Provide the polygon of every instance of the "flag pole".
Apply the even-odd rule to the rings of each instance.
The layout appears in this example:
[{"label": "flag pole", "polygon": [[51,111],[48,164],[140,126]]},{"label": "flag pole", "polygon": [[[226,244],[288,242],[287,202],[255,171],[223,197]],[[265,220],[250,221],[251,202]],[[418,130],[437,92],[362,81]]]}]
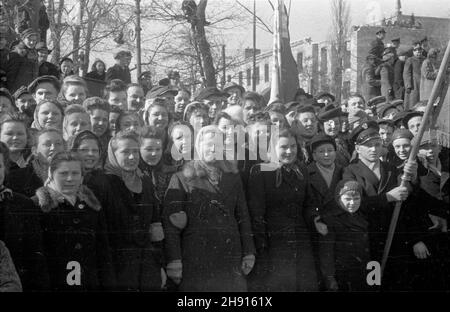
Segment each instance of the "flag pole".
[{"label": "flag pole", "polygon": [[[439,94],[441,84],[444,81],[449,64],[450,58],[450,41],[449,41],[435,81],[429,98],[427,104],[418,133],[414,138],[412,148],[408,160],[409,163],[414,162],[418,153],[420,145],[423,135],[429,124],[430,117],[433,112],[433,105]],[[397,202],[392,216],[387,238],[383,254],[381,266],[381,276],[383,277],[384,270],[386,265],[395,232],[396,227],[400,212],[402,203],[401,201]],[[401,178],[401,186],[405,187],[411,178],[408,174],[404,172]]]}]

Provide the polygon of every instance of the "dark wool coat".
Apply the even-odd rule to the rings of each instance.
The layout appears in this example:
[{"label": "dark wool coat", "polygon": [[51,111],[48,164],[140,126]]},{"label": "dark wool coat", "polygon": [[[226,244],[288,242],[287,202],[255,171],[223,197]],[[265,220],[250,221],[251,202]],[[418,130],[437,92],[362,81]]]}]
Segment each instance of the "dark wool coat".
[{"label": "dark wool coat", "polygon": [[403,78],[405,86],[405,90],[409,88],[412,92],[409,94],[409,98],[408,107],[413,107],[420,99],[420,92],[421,72],[421,68],[424,58],[419,56],[418,58],[413,56],[407,59],[405,63],[403,74]]},{"label": "dark wool coat", "polygon": [[[445,218],[445,215],[448,210],[447,205],[431,196],[418,185],[415,185],[408,199],[402,204],[396,230],[388,260],[386,266],[384,277],[382,283],[383,287],[388,290],[400,290],[404,291],[413,290],[448,290],[450,257],[449,248],[449,239],[448,234],[444,234],[437,230],[430,230],[433,224],[428,214],[431,213]],[[431,255],[427,260],[420,260],[414,255],[413,250],[414,245],[419,242],[424,242]]]},{"label": "dark wool coat", "polygon": [[[82,186],[82,197],[78,198],[74,206],[54,191],[46,187],[39,188],[33,200],[41,210],[41,222],[43,233],[44,248],[47,259],[52,291],[90,291],[109,290],[113,289],[115,281],[110,250],[104,217],[100,204],[93,193],[87,187]],[[80,285],[71,285],[67,282],[69,273],[68,264],[73,261],[78,262],[81,268]]]},{"label": "dark wool coat", "polygon": [[5,183],[6,186],[15,192],[22,194],[30,198],[34,196],[37,189],[44,185],[44,181],[37,175],[31,161],[26,167],[20,168],[16,163],[12,162],[10,164],[9,174]]},{"label": "dark wool coat", "polygon": [[308,198],[309,175],[305,167],[300,166],[301,177],[297,176],[292,169],[289,173],[284,167],[280,169],[282,178],[280,186],[276,187],[277,171],[267,171],[261,170],[261,165],[256,165],[251,170],[248,188],[248,202],[257,251],[257,266],[252,275],[252,290],[267,291],[312,291],[317,290],[317,278],[309,231],[304,216]]},{"label": "dark wool coat", "polygon": [[367,213],[369,222],[369,232],[371,259],[377,261],[381,261],[383,251],[387,233],[389,226],[394,204],[387,201],[386,193],[399,185],[398,177],[402,173],[394,166],[384,162],[380,162],[380,171],[381,177],[380,181],[375,175],[361,160],[358,160],[344,169],[343,175],[343,179],[356,180],[362,187],[363,191],[362,202],[365,204],[360,209],[367,209]]},{"label": "dark wool coat", "polygon": [[100,74],[96,71],[90,71],[92,72],[88,72],[85,76],[85,78],[95,79],[96,80],[105,81],[106,76],[106,72]]},{"label": "dark wool coat", "polygon": [[59,76],[59,73],[60,75],[58,67],[52,63],[48,62],[44,62],[39,65],[39,69],[38,76],[49,75],[56,77],[57,79],[61,78]]},{"label": "dark wool coat", "polygon": [[335,276],[340,290],[349,291],[361,291],[367,289],[366,275],[368,271],[366,269],[367,264],[370,260],[368,229],[367,217],[360,209],[352,214],[347,212],[341,209],[323,217],[321,222],[326,223],[328,230],[328,234],[324,236],[320,235],[319,242],[319,250],[321,270],[324,276]]},{"label": "dark wool coat", "polygon": [[370,42],[370,49],[368,53],[368,54],[372,54],[376,55],[380,60],[382,57],[382,56],[384,49],[384,44],[382,40],[378,38],[376,38],[376,39]]},{"label": "dark wool coat", "polygon": [[[178,172],[172,176],[165,198],[165,208],[163,212],[163,223],[166,236],[165,246],[168,262],[181,259],[183,268],[180,290],[185,291],[247,291],[246,279],[241,269],[242,259],[245,255],[256,254],[251,229],[251,225],[241,181],[238,174],[228,173],[223,173],[220,181],[217,187],[210,183],[208,179],[196,165],[195,161],[187,164],[182,172]],[[187,224],[184,229],[176,226],[175,218],[183,211],[187,216]]]},{"label": "dark wool coat", "polygon": [[21,292],[22,288],[20,279],[16,271],[14,264],[7,247],[5,245],[1,240],[0,242],[0,292]]},{"label": "dark wool coat", "polygon": [[37,60],[31,59],[26,56],[20,56],[15,52],[11,52],[6,66],[7,84],[9,91],[13,93],[22,86],[28,86],[38,75],[38,69],[39,69]]},{"label": "dark wool coat", "polygon": [[7,245],[13,259],[16,268],[21,280],[24,291],[45,291],[50,289],[46,259],[44,254],[41,225],[40,227],[39,211],[30,199],[20,194],[12,192],[11,196],[7,196],[4,200],[0,202],[0,240],[4,241]]},{"label": "dark wool coat", "polygon": [[340,165],[336,165],[330,187],[328,187],[326,182],[317,166],[315,162],[314,162],[308,166],[309,182],[309,193],[308,195],[310,202],[305,211],[305,217],[307,217],[307,221],[315,232],[314,221],[315,216],[324,216],[328,214],[333,213],[340,209],[335,201],[334,194],[337,183],[342,179],[343,169]]},{"label": "dark wool coat", "polygon": [[109,68],[106,73],[106,78],[105,78],[107,83],[114,79],[118,79],[122,80],[125,84],[127,84],[131,83],[131,76],[129,68],[124,68],[117,64],[115,64],[115,65]]},{"label": "dark wool coat", "polygon": [[362,95],[366,101],[366,102],[372,98],[381,95],[381,85],[380,76],[375,74],[376,66],[377,65],[365,64],[362,70]]},{"label": "dark wool coat", "polygon": [[157,211],[157,203],[155,198],[151,180],[145,175],[142,179],[142,193],[138,194],[130,191],[119,177],[111,174],[97,176],[90,180],[89,184],[104,208],[117,282],[117,289],[129,291],[156,291],[161,290],[161,283],[162,253],[158,245],[151,243],[150,224],[161,221]]},{"label": "dark wool coat", "polygon": [[[401,59],[396,59],[395,63],[394,64],[394,84],[393,86],[395,99],[399,99],[403,100],[405,91],[403,76],[403,72],[405,64],[405,61],[399,60]],[[407,104],[405,100],[404,103],[405,108]]]},{"label": "dark wool coat", "polygon": [[388,100],[392,99],[394,95],[393,91],[394,87],[394,67],[391,65],[387,63],[383,63],[380,67],[381,90],[381,95],[386,97],[385,98]]}]

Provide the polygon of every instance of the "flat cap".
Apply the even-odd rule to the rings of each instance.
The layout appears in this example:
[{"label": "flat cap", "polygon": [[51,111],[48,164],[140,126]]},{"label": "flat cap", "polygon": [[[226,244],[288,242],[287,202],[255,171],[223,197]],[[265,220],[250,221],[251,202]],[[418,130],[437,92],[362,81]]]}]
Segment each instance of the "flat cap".
[{"label": "flat cap", "polygon": [[59,91],[61,87],[60,82],[56,77],[49,75],[43,75],[45,76],[41,76],[32,81],[28,86],[28,92],[32,94],[35,93],[36,89],[39,84],[47,82],[52,84],[58,92],[60,92]]},{"label": "flat cap", "polygon": [[367,101],[367,105],[368,107],[372,107],[374,106],[376,107],[382,104],[386,103],[386,97],[384,96],[377,96],[372,98]]},{"label": "flat cap", "polygon": [[151,99],[156,98],[168,93],[172,94],[175,96],[178,92],[178,90],[170,87],[171,86],[163,86],[159,85],[154,87],[147,93],[146,98],[147,99]]},{"label": "flat cap", "polygon": [[340,117],[344,114],[343,113],[340,107],[336,107],[332,104],[328,104],[328,105],[324,107],[320,113],[318,115],[318,119],[322,122],[335,118]]},{"label": "flat cap", "polygon": [[22,41],[23,40],[29,36],[33,35],[37,36],[37,34],[33,29],[29,28],[25,30],[20,33],[20,37]]},{"label": "flat cap", "polygon": [[331,144],[334,148],[336,151],[336,144],[335,139],[327,135],[323,134],[319,134],[319,135],[314,136],[312,140],[310,142],[310,147],[312,152],[314,152],[317,147],[324,144]]},{"label": "flat cap", "polygon": [[223,91],[226,92],[227,92],[232,89],[235,88],[239,89],[241,92],[241,94],[244,94],[246,90],[245,89],[245,88],[238,84],[234,82],[229,82],[224,86]]},{"label": "flat cap", "polygon": [[392,137],[392,142],[396,141],[394,140],[405,138],[411,140],[415,137],[414,136],[409,130],[405,129],[396,129],[393,134]]},{"label": "flat cap", "polygon": [[420,111],[411,111],[406,114],[402,120],[402,123],[405,128],[408,129],[408,121],[414,117],[419,116],[421,116],[422,117],[424,113]]},{"label": "flat cap", "polygon": [[49,53],[53,52],[51,51],[53,50],[48,49],[47,45],[43,42],[40,42],[36,44],[35,49],[38,51],[47,51]]},{"label": "flat cap", "polygon": [[383,29],[385,28],[382,28],[378,29],[379,30],[375,33],[377,34],[381,33],[385,33],[387,32]]},{"label": "flat cap", "polygon": [[199,92],[195,98],[195,101],[202,101],[208,98],[213,96],[222,97],[226,98],[229,97],[229,94],[225,92],[221,91],[215,87],[207,87],[205,88],[204,88]]},{"label": "flat cap", "polygon": [[13,95],[14,99],[17,100],[21,96],[25,94],[30,94],[30,92],[29,92],[27,87],[26,86],[22,86],[18,89],[17,89]]},{"label": "flat cap", "polygon": [[119,58],[127,56],[130,57],[132,56],[131,52],[126,50],[120,50],[122,51],[118,51],[114,56],[114,59],[119,59]]},{"label": "flat cap", "polygon": [[353,143],[359,145],[365,144],[366,143],[373,139],[380,139],[379,131],[379,127],[376,121],[365,121],[364,122],[354,129],[352,131],[350,134],[350,138]]}]

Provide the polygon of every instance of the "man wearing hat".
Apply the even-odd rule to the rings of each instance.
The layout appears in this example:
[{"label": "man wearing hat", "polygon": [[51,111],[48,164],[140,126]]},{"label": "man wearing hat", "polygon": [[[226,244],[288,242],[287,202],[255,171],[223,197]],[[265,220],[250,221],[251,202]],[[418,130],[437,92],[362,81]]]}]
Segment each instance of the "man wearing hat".
[{"label": "man wearing hat", "polygon": [[400,46],[400,37],[397,37],[391,40],[392,46],[393,47],[394,47],[397,51]]},{"label": "man wearing hat", "polygon": [[326,106],[329,104],[334,102],[335,100],[335,96],[327,92],[320,92],[316,97],[317,102],[319,103],[323,103],[323,105],[322,107]]},{"label": "man wearing hat", "polygon": [[[405,200],[409,194],[407,187],[398,186],[398,177],[402,172],[391,164],[381,161],[380,158],[382,151],[382,141],[380,137],[377,123],[373,121],[369,121],[363,123],[353,130],[351,134],[351,140],[354,144],[358,159],[354,162],[344,169],[343,179],[354,180],[358,182],[363,188],[363,195],[362,201],[367,204],[369,225],[369,234],[371,259],[377,261],[381,261],[392,212],[395,202]],[[405,165],[404,170],[414,176],[417,170],[417,164],[408,164]]]},{"label": "man wearing hat", "polygon": [[420,101],[426,101],[429,99],[435,81],[439,70],[439,64],[437,60],[437,57],[440,51],[435,48],[431,48],[428,52],[428,56],[423,62],[421,68],[420,94]]},{"label": "man wearing hat", "polygon": [[53,50],[49,50],[44,42],[39,42],[36,46],[36,50],[38,54],[39,73],[38,74],[39,78],[40,76],[49,75],[54,76],[59,79],[59,71],[56,65],[53,64],[47,61],[48,57],[48,56],[52,51]]},{"label": "man wearing hat", "polygon": [[114,79],[119,79],[123,81],[123,82],[127,84],[131,83],[131,76],[130,72],[129,67],[132,57],[131,52],[122,50],[116,53],[114,57],[116,64],[108,69],[106,75],[106,79],[105,77],[107,83]]},{"label": "man wearing hat", "polygon": [[157,85],[159,86],[155,86],[147,93],[146,97],[147,101],[149,99],[162,98],[164,99],[166,104],[169,111],[169,112],[174,113],[175,109],[175,101],[174,99],[178,92],[178,90],[170,86],[165,86]]},{"label": "man wearing hat", "polygon": [[418,133],[419,129],[422,122],[422,118],[424,114],[423,112],[417,111],[411,111],[402,119],[402,123],[405,129],[407,129],[412,132],[415,137]]},{"label": "man wearing hat", "polygon": [[386,31],[382,28],[380,28],[376,33],[376,39],[370,43],[370,45],[369,54],[373,54],[374,55],[379,59],[381,60],[383,52],[385,47],[383,41],[386,35]]},{"label": "man wearing hat", "polygon": [[374,97],[381,95],[381,80],[379,74],[376,74],[376,69],[378,65],[377,56],[374,54],[369,54],[366,59],[366,63],[362,69],[362,95],[366,101],[367,101]]},{"label": "man wearing hat", "polygon": [[209,109],[209,117],[213,121],[217,114],[222,110],[223,102],[228,98],[229,94],[225,92],[221,91],[215,87],[206,87],[199,92],[195,98],[195,101],[199,101],[204,103],[204,104],[208,105]]},{"label": "man wearing hat", "polygon": [[229,94],[231,95],[227,98],[227,100],[228,106],[235,105],[242,105],[243,95],[245,93],[245,89],[240,85],[234,82],[229,82],[224,86],[223,91]]},{"label": "man wearing hat", "polygon": [[34,110],[36,106],[36,102],[26,86],[23,86],[17,90],[13,95],[13,96],[15,100],[15,106],[18,108],[19,112],[20,112],[26,115],[32,120],[33,118]]},{"label": "man wearing hat", "polygon": [[150,71],[146,71],[142,72],[140,77],[139,78],[139,84],[143,87],[144,91],[144,95],[146,95],[152,88],[153,87],[152,82],[152,75]]},{"label": "man wearing hat", "polygon": [[[405,92],[403,76],[403,72],[406,59],[408,50],[404,48],[401,48],[397,49],[397,57],[394,63],[394,83],[393,87],[394,91],[394,95],[395,99],[399,99],[403,100],[405,96]],[[406,103],[406,98],[405,101]]]},{"label": "man wearing hat", "polygon": [[412,107],[420,100],[420,92],[421,70],[422,64],[424,60],[421,47],[415,47],[413,50],[413,56],[408,58],[405,63],[403,75],[403,79],[405,84],[405,92],[409,97],[408,103],[405,103],[405,109]]},{"label": "man wearing hat", "polygon": [[323,130],[324,134],[334,139],[336,147],[337,153],[336,162],[343,167],[347,166],[351,158],[351,156],[348,150],[347,142],[345,140],[341,132],[341,117],[343,113],[340,107],[336,107],[332,104],[328,104],[322,111],[318,116],[319,121]]},{"label": "man wearing hat", "polygon": [[383,53],[382,59],[382,63],[379,67],[380,72],[381,90],[381,95],[385,97],[387,103],[394,97],[393,89],[394,79],[394,69],[393,67],[395,59],[395,49],[391,48],[386,48]]},{"label": "man wearing hat", "polygon": [[59,93],[60,89],[60,82],[56,77],[52,76],[42,76],[37,78],[28,85],[28,91],[32,96],[37,104],[44,100],[56,99]]}]

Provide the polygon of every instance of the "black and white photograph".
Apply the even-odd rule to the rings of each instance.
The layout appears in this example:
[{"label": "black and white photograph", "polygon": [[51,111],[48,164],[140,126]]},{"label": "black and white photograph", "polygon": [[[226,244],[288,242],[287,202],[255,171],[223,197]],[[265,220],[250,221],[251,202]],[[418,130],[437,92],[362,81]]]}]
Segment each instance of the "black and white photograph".
[{"label": "black and white photograph", "polygon": [[450,2],[444,0],[0,0],[0,292],[51,293],[138,293],[157,297],[178,312],[246,308],[261,311],[282,307],[279,293],[314,294],[316,300],[331,293],[350,294],[450,293],[450,237],[448,226],[450,215]]}]

